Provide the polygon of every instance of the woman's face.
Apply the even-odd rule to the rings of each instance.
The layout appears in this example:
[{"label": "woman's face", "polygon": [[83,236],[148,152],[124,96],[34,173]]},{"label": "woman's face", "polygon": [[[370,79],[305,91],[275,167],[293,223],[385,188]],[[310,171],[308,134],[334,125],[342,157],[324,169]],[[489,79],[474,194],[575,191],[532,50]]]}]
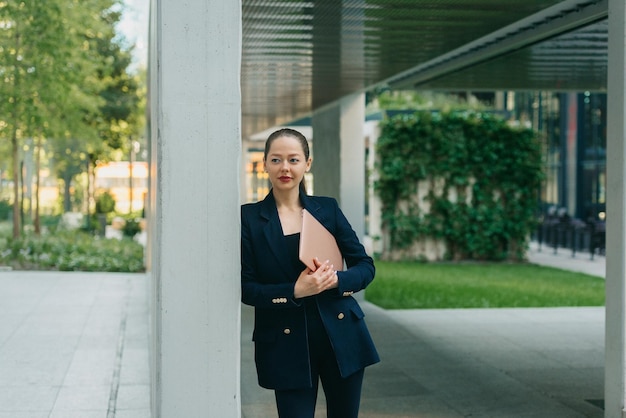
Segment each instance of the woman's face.
[{"label": "woman's face", "polygon": [[265,169],[268,173],[270,182],[275,189],[280,190],[297,189],[305,173],[309,170],[311,163],[311,157],[307,160],[299,140],[290,136],[282,136],[273,140],[270,145],[264,164]]}]

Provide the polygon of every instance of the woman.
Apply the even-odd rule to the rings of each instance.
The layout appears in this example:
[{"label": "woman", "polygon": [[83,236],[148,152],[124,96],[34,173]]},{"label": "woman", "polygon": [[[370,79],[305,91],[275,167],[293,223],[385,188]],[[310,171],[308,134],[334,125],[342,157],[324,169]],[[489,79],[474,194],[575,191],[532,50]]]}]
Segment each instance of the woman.
[{"label": "woman", "polygon": [[[242,232],[242,302],[255,307],[255,326],[253,334],[258,381],[263,388],[274,389],[279,418],[313,418],[319,382],[321,380],[327,403],[327,417],[332,418],[357,418],[364,368],[380,360],[363,319],[364,314],[352,294],[363,289],[374,279],[374,261],[369,257],[334,199],[326,197],[307,196],[303,178],[311,165],[308,142],[302,134],[292,129],[281,129],[271,134],[265,143],[264,163],[272,188],[267,197],[258,203],[243,205],[241,213]],[[324,260],[315,260],[316,270],[309,269],[298,259],[298,251],[302,209],[305,208],[334,235],[347,267],[344,271]]]}]

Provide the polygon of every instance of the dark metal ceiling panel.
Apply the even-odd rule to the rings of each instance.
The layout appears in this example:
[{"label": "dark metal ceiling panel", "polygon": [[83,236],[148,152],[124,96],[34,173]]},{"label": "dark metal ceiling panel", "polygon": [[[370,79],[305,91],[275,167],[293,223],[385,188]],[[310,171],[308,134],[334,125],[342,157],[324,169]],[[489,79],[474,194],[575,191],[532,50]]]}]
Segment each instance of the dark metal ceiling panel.
[{"label": "dark metal ceiling panel", "polygon": [[[248,135],[275,125],[287,123],[344,96],[376,85],[445,55],[469,43],[561,3],[595,4],[599,1],[517,0],[334,0],[243,0],[243,40],[242,73],[243,135]],[[553,89],[579,86],[593,82],[598,86],[594,74],[602,72],[605,43],[606,27],[599,24],[597,32],[578,32],[578,37],[554,39],[550,44],[533,46],[504,55],[490,58],[491,62],[473,63],[471,67],[457,69],[422,83],[419,88],[471,89],[512,88],[540,88]],[[581,67],[571,72],[572,62]]]},{"label": "dark metal ceiling panel", "polygon": [[[606,19],[608,15],[608,0],[585,1],[581,0],[569,0],[550,7],[466,44],[436,58],[420,64],[404,72],[392,77],[388,82],[392,88],[410,88],[427,85],[430,79],[446,77],[445,75],[461,71],[474,72],[474,66],[495,60],[501,57],[520,51],[527,50],[541,43],[548,42],[557,37],[580,29]],[[517,54],[518,58],[532,59],[535,55],[528,50],[528,54]],[[576,39],[569,37],[561,41],[576,46]],[[530,79],[523,83],[530,87],[532,83]],[[599,30],[607,27],[600,25]],[[572,62],[577,64],[575,56]],[[523,82],[519,78],[515,82]]]},{"label": "dark metal ceiling panel", "polygon": [[475,91],[512,90],[587,91],[606,91],[607,67],[608,21],[604,20],[595,24],[524,49],[519,50],[464,70],[456,71],[417,85],[417,88],[431,90],[465,90],[469,87]]}]

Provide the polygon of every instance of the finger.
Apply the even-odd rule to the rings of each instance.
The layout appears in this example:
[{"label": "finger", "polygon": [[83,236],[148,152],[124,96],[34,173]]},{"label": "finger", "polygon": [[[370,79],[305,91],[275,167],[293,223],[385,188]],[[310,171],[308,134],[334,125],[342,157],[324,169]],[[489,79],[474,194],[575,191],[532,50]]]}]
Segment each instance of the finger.
[{"label": "finger", "polygon": [[316,274],[317,272],[316,277],[322,278],[324,276],[330,271],[330,267],[328,264],[324,263],[323,264],[319,266],[315,272]]},{"label": "finger", "polygon": [[333,270],[331,269],[326,269],[320,273],[320,279],[324,281],[328,280],[332,275],[333,274]]},{"label": "finger", "polygon": [[335,271],[331,269],[332,270],[327,271],[325,275],[324,280],[325,284],[331,283],[330,284],[334,283],[336,275]]},{"label": "finger", "polygon": [[332,275],[324,284],[324,289],[322,290],[326,290],[334,288],[337,283],[338,283],[337,280],[336,281]]},{"label": "finger", "polygon": [[329,286],[329,288],[333,288],[338,286],[338,277],[335,273],[331,278]]},{"label": "finger", "polygon": [[336,273],[332,265],[331,265],[328,271],[328,273],[329,277],[333,277]]}]

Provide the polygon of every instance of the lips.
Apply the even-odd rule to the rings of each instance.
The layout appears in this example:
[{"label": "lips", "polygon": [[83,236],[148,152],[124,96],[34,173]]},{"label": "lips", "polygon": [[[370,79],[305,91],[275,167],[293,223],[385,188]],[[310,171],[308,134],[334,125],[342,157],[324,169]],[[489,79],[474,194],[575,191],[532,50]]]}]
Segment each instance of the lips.
[{"label": "lips", "polygon": [[291,177],[287,176],[280,176],[279,179],[281,182],[289,182],[291,179]]}]

